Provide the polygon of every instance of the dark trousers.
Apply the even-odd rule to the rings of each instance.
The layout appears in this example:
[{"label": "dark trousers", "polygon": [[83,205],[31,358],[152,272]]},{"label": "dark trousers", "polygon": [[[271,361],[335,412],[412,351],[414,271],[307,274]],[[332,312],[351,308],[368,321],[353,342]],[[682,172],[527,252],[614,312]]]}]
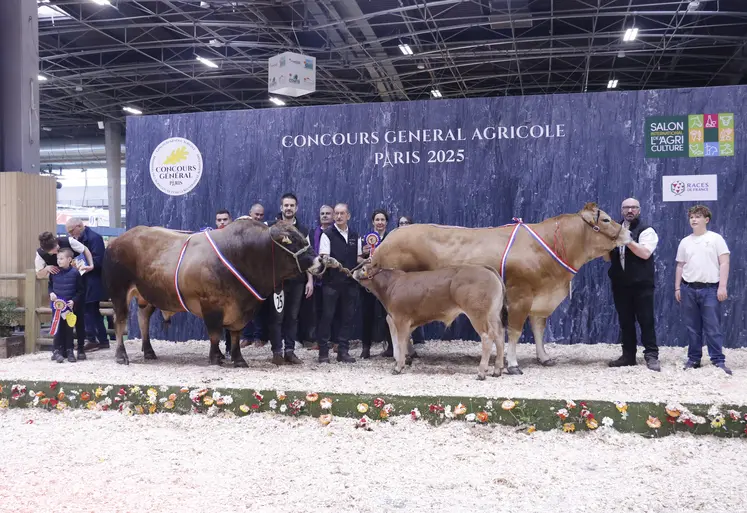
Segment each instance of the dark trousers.
[{"label": "dark trousers", "polygon": [[413,343],[418,344],[423,344],[425,343],[425,339],[423,326],[419,326],[413,331],[412,335]]},{"label": "dark trousers", "polygon": [[349,341],[352,334],[353,319],[358,295],[358,284],[352,283],[324,285],[322,291],[322,313],[318,329],[320,353],[328,351],[333,320],[336,320],[339,327],[336,339],[338,346],[338,353],[349,353]]},{"label": "dark trousers", "polygon": [[313,293],[310,298],[302,297],[301,306],[299,314],[299,336],[302,341],[316,341],[319,316],[322,310],[322,287],[315,285]]},{"label": "dark trousers", "polygon": [[294,281],[286,281],[283,286],[284,296],[284,303],[282,311],[278,312],[273,303],[271,310],[271,321],[269,324],[269,330],[272,353],[278,353],[283,352],[283,339],[285,342],[285,352],[294,351],[296,342],[298,341],[298,321],[301,304],[305,288],[305,281]]},{"label": "dark trousers", "polygon": [[[245,325],[241,332],[241,340],[267,340],[266,333],[265,321],[268,311],[267,306],[269,299],[261,304],[255,313],[254,318]],[[232,341],[229,330],[224,330],[224,334],[226,342],[226,351],[230,353]]]},{"label": "dark trousers", "polygon": [[85,304],[85,324],[86,326],[96,338],[99,343],[104,346],[109,346],[110,344],[106,331],[106,327],[104,323],[104,319],[100,312],[100,301],[92,301]]},{"label": "dark trousers", "polygon": [[641,342],[644,348],[644,357],[651,357],[658,358],[658,347],[656,341],[654,318],[654,288],[648,286],[644,287],[632,286],[617,286],[613,285],[612,289],[614,302],[618,315],[621,332],[623,358],[633,362],[636,358],[637,346],[636,320],[641,328]]},{"label": "dark trousers", "polygon": [[78,351],[84,351],[84,349],[86,338],[86,332],[87,328],[85,316],[85,307],[79,307],[74,308],[74,312],[77,317],[75,328],[75,333],[77,341]]},{"label": "dark trousers", "polygon": [[725,357],[723,353],[723,335],[720,325],[721,307],[717,297],[717,285],[696,289],[682,282],[681,287],[681,302],[683,321],[687,329],[688,353],[688,361],[695,363],[700,363],[702,356],[703,337],[705,339],[712,364],[721,364],[725,362]]},{"label": "dark trousers", "polygon": [[386,319],[387,313],[382,303],[371,293],[361,287],[361,294],[362,330],[361,342],[363,347],[370,347],[373,341],[377,341],[386,340],[391,347],[392,342],[389,327]]},{"label": "dark trousers", "polygon": [[60,319],[58,328],[53,338],[53,343],[54,351],[58,352],[63,356],[67,356],[68,351],[72,352],[74,347],[73,336],[73,328],[68,325],[65,319]]}]

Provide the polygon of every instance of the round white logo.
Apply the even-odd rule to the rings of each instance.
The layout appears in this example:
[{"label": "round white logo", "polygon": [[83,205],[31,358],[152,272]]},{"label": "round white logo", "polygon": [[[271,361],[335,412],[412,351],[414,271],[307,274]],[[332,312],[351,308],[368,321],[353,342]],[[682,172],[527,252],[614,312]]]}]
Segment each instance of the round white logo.
[{"label": "round white logo", "polygon": [[203,169],[202,155],[198,149],[190,140],[179,137],[172,137],[161,142],[152,154],[150,162],[150,171],[151,179],[158,189],[168,195],[177,196],[186,194],[192,190],[200,181]]}]

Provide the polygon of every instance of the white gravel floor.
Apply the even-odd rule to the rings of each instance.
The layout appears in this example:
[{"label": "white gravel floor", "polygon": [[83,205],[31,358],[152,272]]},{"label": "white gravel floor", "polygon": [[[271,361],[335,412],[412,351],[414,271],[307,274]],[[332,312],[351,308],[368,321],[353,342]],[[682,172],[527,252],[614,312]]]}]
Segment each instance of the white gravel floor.
[{"label": "white gravel floor", "polygon": [[747,485],[745,440],[680,434],[653,440],[604,428],[584,433],[537,432],[529,436],[503,426],[481,426],[456,421],[437,427],[403,418],[394,419],[395,424],[376,425],[370,433],[353,427],[353,419],[336,419],[325,428],[314,419],[259,414],[233,419],[167,414],[127,417],[115,412],[16,410],[0,410],[0,426],[4,440],[0,447],[0,512],[192,513],[248,511],[279,512],[350,512],[412,511],[423,512],[500,511],[524,513],[558,511],[579,512],[744,511]]},{"label": "white gravel floor", "polygon": [[[414,395],[433,395],[643,401],[669,401],[747,405],[747,349],[726,349],[726,361],[735,373],[729,376],[711,365],[706,355],[701,369],[684,371],[682,365],[686,356],[686,348],[661,348],[662,373],[647,370],[639,353],[639,366],[616,369],[608,368],[607,362],[620,356],[619,346],[606,344],[590,345],[547,345],[549,353],[558,359],[557,367],[545,368],[536,363],[534,345],[519,344],[518,355],[524,375],[476,380],[480,343],[469,341],[431,341],[415,348],[421,357],[400,376],[391,375],[394,360],[377,357],[352,364],[335,363],[322,365],[316,363],[317,352],[301,348],[296,352],[306,365],[277,367],[271,364],[269,346],[241,350],[249,365],[249,369],[236,369],[229,365],[220,368],[208,365],[209,342],[205,341],[181,342],[153,341],[159,360],[144,362],[140,348],[140,340],[126,343],[131,362],[129,366],[118,365],[114,360],[114,348],[89,354],[89,361],[58,364],[50,360],[50,353],[44,352],[0,361],[0,379],[51,380],[103,384],[175,385],[289,390]],[[375,353],[381,352],[381,345],[374,345]],[[355,349],[351,353],[357,357],[361,350]]]}]

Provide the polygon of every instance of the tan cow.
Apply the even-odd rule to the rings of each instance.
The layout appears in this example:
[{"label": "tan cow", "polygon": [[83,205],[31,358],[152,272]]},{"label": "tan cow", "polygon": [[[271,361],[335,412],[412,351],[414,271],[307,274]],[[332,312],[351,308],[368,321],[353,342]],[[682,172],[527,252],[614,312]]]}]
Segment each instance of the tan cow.
[{"label": "tan cow", "polygon": [[404,369],[406,348],[410,358],[414,353],[410,338],[413,329],[429,322],[440,321],[448,326],[462,313],[466,314],[482,341],[482,357],[479,365],[478,379],[485,380],[492,346],[496,345],[497,353],[493,376],[500,376],[503,367],[504,327],[507,321],[505,285],[494,267],[471,265],[443,268],[431,271],[413,272],[379,268],[373,269],[369,262],[353,272],[353,277],[376,296],[388,311],[387,320],[394,345],[396,362],[393,373],[398,374]]},{"label": "tan cow", "polygon": [[[631,241],[630,233],[594,203],[588,203],[579,212],[559,215],[537,223],[517,227],[512,247],[505,258],[504,281],[507,289],[509,346],[507,356],[508,374],[522,374],[516,358],[516,345],[527,317],[530,319],[535,340],[537,358],[542,365],[549,366],[556,364],[545,351],[543,342],[546,320],[569,293],[573,272],[567,268],[577,270],[586,263],[607,253],[617,246],[624,245]],[[471,264],[491,266],[499,270],[514,226],[487,228],[470,228],[423,224],[415,224],[394,229],[375,251],[371,261],[374,268],[392,268],[410,272],[432,270],[449,266]],[[531,228],[564,263],[560,263],[525,227]]]}]

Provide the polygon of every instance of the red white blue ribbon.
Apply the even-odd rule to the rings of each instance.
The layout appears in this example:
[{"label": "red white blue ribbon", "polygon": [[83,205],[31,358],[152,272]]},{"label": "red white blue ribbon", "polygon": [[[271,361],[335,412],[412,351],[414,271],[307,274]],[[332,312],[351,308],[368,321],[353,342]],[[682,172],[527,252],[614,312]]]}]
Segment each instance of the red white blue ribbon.
[{"label": "red white blue ribbon", "polygon": [[[210,229],[199,232],[204,233],[208,241],[220,260],[248,291],[261,302],[265,300],[249,283],[241,274],[225,257],[221,252],[209,234]],[[198,233],[192,233],[186,240],[181,250],[174,275],[174,284],[178,299],[183,309],[188,312],[192,313],[188,308],[180,291],[178,283],[179,270],[184,258],[188,244],[191,238]]]},{"label": "red white blue ribbon", "polygon": [[[515,223],[508,242],[502,257],[501,262],[500,274],[502,278],[505,277],[505,267],[510,250],[515,241],[519,228],[523,226],[538,243],[564,268],[570,273],[575,275],[578,271],[573,267],[562,259],[529,225],[523,223],[522,218],[512,218]],[[510,225],[502,225],[505,226],[512,226]]]},{"label": "red white blue ribbon", "polygon": [[61,321],[62,315],[68,308],[66,302],[62,299],[59,298],[52,302],[51,303],[51,308],[53,312],[53,316],[51,326],[49,332],[50,336],[54,336],[57,332]]}]

